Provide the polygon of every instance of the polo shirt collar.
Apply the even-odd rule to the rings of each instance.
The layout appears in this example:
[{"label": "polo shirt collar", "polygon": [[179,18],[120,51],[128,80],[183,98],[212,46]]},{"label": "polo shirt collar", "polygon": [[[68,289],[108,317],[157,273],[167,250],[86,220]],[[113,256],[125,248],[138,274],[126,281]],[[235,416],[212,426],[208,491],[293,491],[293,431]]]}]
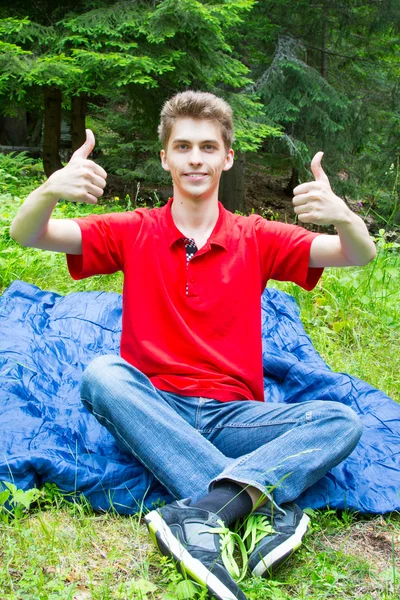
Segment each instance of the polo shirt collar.
[{"label": "polo shirt collar", "polygon": [[[219,212],[218,219],[210,236],[209,243],[218,245],[222,247],[226,250],[228,249],[228,241],[229,229],[227,221],[228,221],[228,212],[224,207],[221,202],[218,202]],[[172,197],[165,206],[161,210],[165,211],[166,224],[168,243],[170,247],[179,240],[185,237],[183,233],[177,228],[172,218],[171,207],[173,201]]]}]

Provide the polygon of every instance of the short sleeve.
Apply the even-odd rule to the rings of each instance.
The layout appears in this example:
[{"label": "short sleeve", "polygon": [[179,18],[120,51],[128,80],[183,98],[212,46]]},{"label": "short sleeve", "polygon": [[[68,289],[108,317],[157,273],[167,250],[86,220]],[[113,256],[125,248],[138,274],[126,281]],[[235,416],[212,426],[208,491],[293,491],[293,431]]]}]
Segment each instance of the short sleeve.
[{"label": "short sleeve", "polygon": [[311,245],[318,233],[311,232],[302,227],[278,222],[268,221],[260,217],[256,217],[255,227],[260,254],[260,261],[263,279],[266,284],[269,279],[273,279],[281,281],[290,281],[295,283],[307,290],[311,290],[315,287],[323,272],[323,268],[310,268],[309,264]]},{"label": "short sleeve", "polygon": [[82,279],[93,275],[110,274],[124,269],[125,256],[129,245],[133,243],[139,233],[142,223],[142,216],[137,210],[130,213],[112,213],[104,215],[94,215],[74,219],[80,227],[82,235],[82,255],[67,255],[67,263],[69,271],[73,279]]}]

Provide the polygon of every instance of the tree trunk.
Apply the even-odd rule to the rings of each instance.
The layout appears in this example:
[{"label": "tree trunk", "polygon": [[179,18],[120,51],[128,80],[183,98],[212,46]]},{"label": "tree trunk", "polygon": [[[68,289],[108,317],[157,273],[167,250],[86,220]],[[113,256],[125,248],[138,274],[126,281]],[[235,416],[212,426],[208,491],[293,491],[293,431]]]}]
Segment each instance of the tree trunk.
[{"label": "tree trunk", "polygon": [[17,116],[11,117],[7,115],[2,118],[2,128],[3,130],[1,138],[1,143],[12,146],[27,146],[27,135],[28,131],[27,124],[27,115],[25,110],[18,110]]},{"label": "tree trunk", "polygon": [[78,96],[72,96],[71,105],[71,137],[72,153],[84,144],[86,138],[85,127],[85,120],[87,109],[87,98],[86,93]]},{"label": "tree trunk", "polygon": [[244,214],[245,210],[245,173],[246,159],[244,153],[237,152],[235,160],[231,169],[222,173],[219,191],[219,197],[224,207],[232,212],[238,211]]},{"label": "tree trunk", "polygon": [[28,140],[29,144],[33,146],[39,145],[42,135],[43,120],[43,116],[41,115],[37,117],[30,136]]},{"label": "tree trunk", "polygon": [[326,3],[324,3],[322,14],[322,22],[321,45],[321,76],[326,79],[327,63],[326,43],[327,39],[327,28],[328,12],[328,8]]},{"label": "tree trunk", "polygon": [[293,189],[299,185],[299,173],[297,169],[293,168],[292,169],[291,177],[284,191],[285,194],[290,197],[293,197]]},{"label": "tree trunk", "polygon": [[60,144],[61,116],[61,91],[53,87],[47,87],[44,91],[44,101],[45,105],[44,120],[43,160],[44,170],[47,177],[57,170],[63,167],[59,154]]}]

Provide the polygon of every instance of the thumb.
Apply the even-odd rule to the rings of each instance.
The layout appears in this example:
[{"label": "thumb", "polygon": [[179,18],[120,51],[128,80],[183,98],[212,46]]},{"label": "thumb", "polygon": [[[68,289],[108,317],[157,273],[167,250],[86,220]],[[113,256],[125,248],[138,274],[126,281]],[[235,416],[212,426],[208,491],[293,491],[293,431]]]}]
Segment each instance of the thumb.
[{"label": "thumb", "polygon": [[95,138],[93,133],[90,129],[86,129],[86,140],[83,145],[74,152],[73,158],[80,158],[87,159],[90,154],[93,150],[95,145]]},{"label": "thumb", "polygon": [[321,151],[316,153],[311,162],[311,170],[313,174],[316,181],[323,182],[330,184],[329,179],[323,169],[321,165],[322,158],[324,153]]}]

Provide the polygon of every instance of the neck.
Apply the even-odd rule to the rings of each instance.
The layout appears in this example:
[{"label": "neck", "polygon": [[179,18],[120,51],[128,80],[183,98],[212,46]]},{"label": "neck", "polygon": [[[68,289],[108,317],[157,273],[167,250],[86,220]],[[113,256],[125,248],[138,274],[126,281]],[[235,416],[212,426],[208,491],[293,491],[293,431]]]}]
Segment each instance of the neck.
[{"label": "neck", "polygon": [[206,242],[214,227],[219,217],[219,210],[217,198],[201,199],[184,198],[177,196],[173,201],[171,208],[172,217],[176,226],[185,236]]}]

